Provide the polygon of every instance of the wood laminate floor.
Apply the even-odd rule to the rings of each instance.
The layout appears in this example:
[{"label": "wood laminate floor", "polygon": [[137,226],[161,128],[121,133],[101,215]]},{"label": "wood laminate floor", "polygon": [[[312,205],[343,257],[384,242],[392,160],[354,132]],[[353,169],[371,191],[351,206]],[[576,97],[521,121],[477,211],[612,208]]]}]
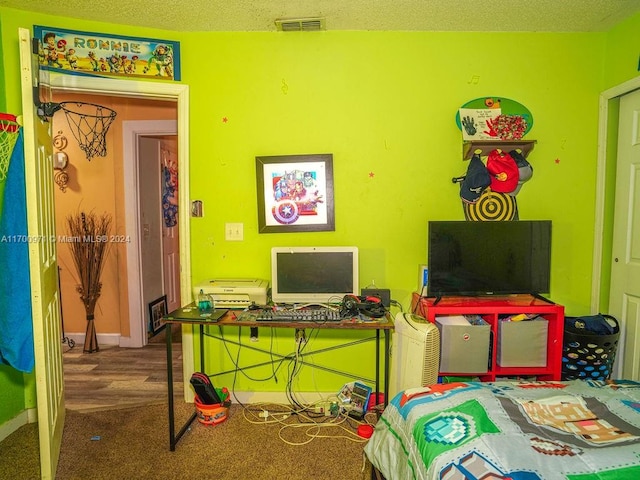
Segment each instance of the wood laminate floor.
[{"label": "wood laminate floor", "polygon": [[[132,407],[167,402],[166,348],[164,342],[150,343],[142,348],[123,348],[115,346],[100,346],[100,351],[93,353],[83,353],[83,344],[77,344],[71,350],[67,345],[63,345],[63,352],[65,391],[65,408],[77,411],[93,411]],[[174,343],[173,356],[174,391],[176,398],[183,398],[182,356],[181,343]]]}]

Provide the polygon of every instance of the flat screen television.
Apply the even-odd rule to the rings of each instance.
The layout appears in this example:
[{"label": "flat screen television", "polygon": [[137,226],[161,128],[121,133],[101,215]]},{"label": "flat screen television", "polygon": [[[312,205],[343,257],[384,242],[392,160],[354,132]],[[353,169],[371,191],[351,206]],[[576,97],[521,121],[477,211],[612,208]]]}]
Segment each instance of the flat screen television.
[{"label": "flat screen television", "polygon": [[346,294],[358,295],[359,277],[358,248],[351,246],[316,246],[314,247],[273,247],[271,251],[271,295],[273,303],[340,303]]},{"label": "flat screen television", "polygon": [[428,225],[428,272],[427,295],[432,297],[525,294],[540,295],[550,293],[551,227],[551,221],[539,220],[537,221],[431,221]]}]

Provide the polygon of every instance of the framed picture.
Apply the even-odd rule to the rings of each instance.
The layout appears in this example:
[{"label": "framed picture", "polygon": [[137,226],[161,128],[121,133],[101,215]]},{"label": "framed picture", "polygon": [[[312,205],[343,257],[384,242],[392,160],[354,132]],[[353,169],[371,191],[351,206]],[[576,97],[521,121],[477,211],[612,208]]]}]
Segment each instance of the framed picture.
[{"label": "framed picture", "polygon": [[308,155],[269,156],[256,157],[256,166],[259,233],[330,231],[335,230],[333,187],[332,154],[312,154]]},{"label": "framed picture", "polygon": [[149,330],[152,335],[157,334],[165,325],[162,319],[167,313],[167,299],[165,294],[163,296],[149,303]]}]

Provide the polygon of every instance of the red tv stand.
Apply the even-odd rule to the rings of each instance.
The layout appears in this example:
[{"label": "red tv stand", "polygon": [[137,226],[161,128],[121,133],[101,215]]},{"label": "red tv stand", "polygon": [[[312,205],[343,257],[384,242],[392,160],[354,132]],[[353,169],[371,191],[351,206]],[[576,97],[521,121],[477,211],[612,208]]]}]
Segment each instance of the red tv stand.
[{"label": "red tv stand", "polygon": [[[528,295],[514,295],[495,297],[442,297],[438,299],[431,297],[422,297],[417,293],[413,293],[411,311],[416,314],[421,315],[429,321],[435,323],[436,316],[459,315],[479,315],[491,326],[489,367],[487,373],[483,372],[476,375],[483,381],[494,381],[502,377],[535,377],[539,380],[561,380],[564,319],[564,307],[539,297]],[[498,321],[500,317],[518,314],[537,314],[548,321],[548,330],[546,350],[546,365],[537,367],[508,367],[500,366],[497,361],[498,343]],[[471,373],[449,372],[440,372],[440,376],[469,376]],[[527,338],[522,338],[523,342],[527,342]]]}]

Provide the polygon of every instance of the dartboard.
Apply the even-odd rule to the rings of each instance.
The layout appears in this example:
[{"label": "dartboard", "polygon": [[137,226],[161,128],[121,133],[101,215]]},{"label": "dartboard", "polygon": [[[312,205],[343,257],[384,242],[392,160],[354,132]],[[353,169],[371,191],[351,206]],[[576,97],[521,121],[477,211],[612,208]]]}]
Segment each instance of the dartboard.
[{"label": "dartboard", "polygon": [[487,188],[476,203],[472,204],[463,202],[463,208],[466,220],[473,221],[509,221],[518,219],[518,214],[516,197],[504,193],[494,192]]}]

